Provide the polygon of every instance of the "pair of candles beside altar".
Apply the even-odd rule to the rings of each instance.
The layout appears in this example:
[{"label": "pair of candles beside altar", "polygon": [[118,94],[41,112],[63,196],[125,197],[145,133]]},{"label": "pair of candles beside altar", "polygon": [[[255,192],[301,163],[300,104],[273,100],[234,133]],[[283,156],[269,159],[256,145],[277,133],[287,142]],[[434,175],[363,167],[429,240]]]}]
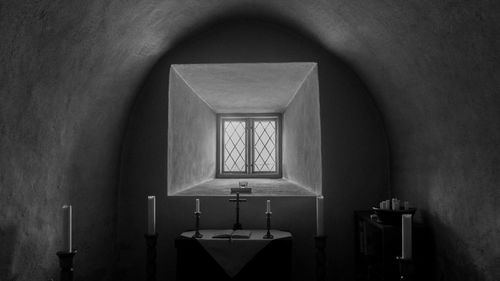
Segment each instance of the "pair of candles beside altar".
[{"label": "pair of candles beside altar", "polygon": [[[156,209],[155,196],[148,196],[148,234],[153,236],[156,232]],[[324,225],[323,206],[324,196],[318,196],[316,200],[316,236],[324,236]],[[271,201],[267,199],[266,204],[266,213],[271,213]],[[200,200],[196,198],[196,202],[195,211],[196,213],[200,213]]]}]

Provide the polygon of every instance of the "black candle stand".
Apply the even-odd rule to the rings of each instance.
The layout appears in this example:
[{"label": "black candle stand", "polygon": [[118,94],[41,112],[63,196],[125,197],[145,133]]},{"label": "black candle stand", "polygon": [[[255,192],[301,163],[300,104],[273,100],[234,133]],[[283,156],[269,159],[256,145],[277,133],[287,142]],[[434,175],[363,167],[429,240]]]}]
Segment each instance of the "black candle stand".
[{"label": "black candle stand", "polygon": [[319,235],[321,236],[315,236],[316,259],[316,280],[318,281],[322,281],[326,280],[326,244],[327,236],[323,235]]},{"label": "black candle stand", "polygon": [[146,280],[149,281],[155,281],[156,279],[156,262],[157,252],[156,247],[158,235],[158,233],[154,233],[156,234],[145,234],[146,244],[147,249],[146,250],[147,257],[146,264]]},{"label": "black candle stand", "polygon": [[413,263],[411,259],[406,259],[398,256],[396,258],[398,262],[399,266],[399,270],[400,280],[409,281],[410,281],[414,280],[413,276],[414,274]]},{"label": "black candle stand", "polygon": [[272,234],[271,236],[270,230],[271,226],[271,218],[272,212],[266,212],[265,215],[266,213],[267,221],[267,232],[263,237],[263,239],[272,239],[274,238]]},{"label": "black candle stand", "polygon": [[74,271],[73,264],[73,259],[77,252],[76,249],[72,249],[74,250],[70,252],[63,251],[59,251],[56,253],[59,258],[59,264],[61,269],[60,274],[60,280],[63,281],[73,281],[73,275]]},{"label": "black candle stand", "polygon": [[195,212],[196,221],[195,226],[195,234],[191,237],[196,238],[201,238],[204,236],[199,232],[200,216],[201,212]]}]

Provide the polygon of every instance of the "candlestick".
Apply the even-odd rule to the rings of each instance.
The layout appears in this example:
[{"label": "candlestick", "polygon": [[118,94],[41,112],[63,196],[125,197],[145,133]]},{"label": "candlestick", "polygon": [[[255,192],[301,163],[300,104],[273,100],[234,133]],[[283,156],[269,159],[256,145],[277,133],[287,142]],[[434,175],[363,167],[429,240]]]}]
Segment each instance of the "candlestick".
[{"label": "candlestick", "polygon": [[156,203],[155,196],[149,196],[147,197],[148,201],[148,234],[150,235],[154,235],[156,232]]},{"label": "candlestick", "polygon": [[145,235],[146,243],[146,255],[147,253],[146,260],[146,280],[149,281],[155,281],[156,279],[156,269],[157,267],[156,262],[157,252],[156,247],[158,235],[159,234],[156,233],[152,234],[147,234]]},{"label": "candlestick", "polygon": [[411,259],[412,257],[412,214],[403,214],[402,217],[402,259]]},{"label": "candlestick", "polygon": [[271,204],[270,200],[267,200],[266,205],[266,213],[270,213],[271,211]]},{"label": "candlestick", "polygon": [[73,258],[77,252],[76,250],[71,250],[69,251],[60,251],[56,253],[59,258],[60,272],[60,281],[73,281],[73,274],[74,270],[73,267]]},{"label": "candlestick", "polygon": [[[273,234],[272,236],[270,232],[271,224],[271,217],[272,213],[268,211],[267,213],[266,211],[267,223],[267,232],[263,237],[263,239],[273,239]],[[269,203],[269,199],[267,202]],[[269,208],[269,205],[268,206]]]},{"label": "candlestick", "polygon": [[324,230],[323,203],[324,198],[323,196],[319,196],[317,197],[316,206],[316,212],[317,218],[316,227],[317,227],[316,231],[316,235],[319,236],[323,236],[324,234]]},{"label": "candlestick", "polygon": [[326,241],[327,237],[323,235],[321,236],[317,236],[315,237],[316,259],[316,280],[318,281],[322,281],[326,280]]},{"label": "candlestick", "polygon": [[411,259],[404,259],[401,257],[396,257],[396,259],[399,265],[399,280],[402,281],[412,281],[416,280],[415,277],[415,270],[414,265]]},{"label": "candlestick", "polygon": [[198,212],[195,212],[196,221],[195,224],[195,234],[191,237],[196,238],[202,238],[203,236],[199,231],[200,214],[202,213]]},{"label": "candlestick", "polygon": [[198,199],[196,199],[196,207],[195,212],[199,213],[200,211],[200,200]]},{"label": "candlestick", "polygon": [[64,239],[63,246],[63,252],[72,252],[72,206],[70,205],[65,205],[62,207],[63,211],[63,241]]}]

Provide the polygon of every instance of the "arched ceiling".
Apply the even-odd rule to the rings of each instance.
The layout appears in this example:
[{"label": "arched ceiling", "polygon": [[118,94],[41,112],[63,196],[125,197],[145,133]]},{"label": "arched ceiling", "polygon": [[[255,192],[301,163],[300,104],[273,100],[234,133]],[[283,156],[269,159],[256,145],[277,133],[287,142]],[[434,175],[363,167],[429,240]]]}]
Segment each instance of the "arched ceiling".
[{"label": "arched ceiling", "polygon": [[[120,143],[130,108],[141,82],[157,59],[174,45],[182,36],[214,19],[240,12],[267,16],[296,26],[351,64],[367,84],[386,121],[393,158],[394,191],[409,196],[414,196],[442,225],[450,225],[460,219],[471,219],[476,213],[460,207],[455,213],[447,211],[457,204],[473,204],[487,208],[481,221],[495,222],[497,234],[500,227],[500,220],[494,211],[499,202],[497,169],[499,165],[500,121],[499,72],[500,2],[494,0],[474,1],[400,1],[396,0],[378,1],[361,0],[315,1],[287,0],[263,1],[152,1],[2,1],[0,5],[0,150],[1,186],[0,197],[21,204],[7,206],[2,215],[24,210],[27,217],[52,217],[55,211],[43,207],[48,201],[39,202],[32,192],[32,186],[50,186],[43,195],[58,204],[74,197],[88,198],[88,211],[97,217],[106,202],[93,200],[90,194],[103,192],[114,194],[118,164]],[[479,225],[470,232],[465,225],[450,226],[457,237],[451,246],[466,245],[460,255],[473,257],[473,267],[489,269],[497,252],[482,253],[479,249],[500,247],[488,234],[493,230],[489,222],[487,228]],[[42,225],[35,232],[44,237],[55,230]],[[22,207],[34,203],[41,204],[40,210]],[[491,196],[473,196],[471,185],[477,191]],[[88,237],[88,244],[99,239]],[[107,222],[112,216],[100,218]],[[89,260],[100,258],[81,256]]]}]

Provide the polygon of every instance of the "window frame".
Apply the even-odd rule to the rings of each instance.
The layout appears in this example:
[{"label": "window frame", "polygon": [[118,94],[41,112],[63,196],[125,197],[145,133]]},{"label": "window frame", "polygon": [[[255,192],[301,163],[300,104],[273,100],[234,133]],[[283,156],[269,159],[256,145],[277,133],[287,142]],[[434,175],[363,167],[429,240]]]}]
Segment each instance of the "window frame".
[{"label": "window frame", "polygon": [[[283,117],[281,113],[219,113],[217,116],[216,126],[217,130],[216,135],[216,178],[282,178],[282,119]],[[246,144],[245,167],[245,172],[223,172],[223,155],[224,151],[223,146],[224,137],[223,122],[225,120],[239,120],[237,119],[245,120],[246,124]],[[276,172],[253,172],[254,154],[254,137],[253,126],[254,120],[276,120],[275,132],[276,136],[276,145],[275,149],[276,153]]]}]

